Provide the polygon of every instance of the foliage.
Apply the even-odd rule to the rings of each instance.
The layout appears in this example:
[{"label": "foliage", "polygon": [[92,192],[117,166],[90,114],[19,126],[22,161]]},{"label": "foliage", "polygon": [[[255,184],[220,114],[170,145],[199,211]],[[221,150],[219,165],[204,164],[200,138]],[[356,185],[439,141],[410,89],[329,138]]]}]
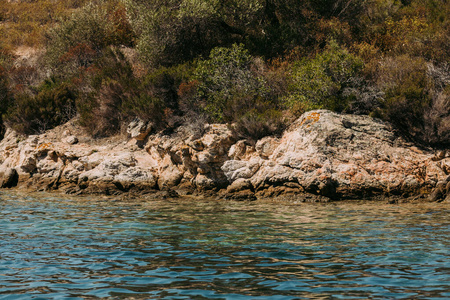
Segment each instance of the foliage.
[{"label": "foliage", "polygon": [[143,120],[152,122],[156,128],[172,127],[176,125],[182,113],[180,106],[180,102],[178,92],[178,87],[182,82],[184,77],[188,71],[190,66],[181,65],[181,66],[169,68],[161,67],[150,74],[138,85],[137,92],[123,104],[125,110],[129,116],[137,116]]},{"label": "foliage", "polygon": [[11,126],[22,132],[32,133],[55,126],[63,121],[61,109],[65,104],[78,114],[80,122],[94,136],[112,135],[121,130],[126,122],[137,117],[154,123],[154,128],[172,130],[182,122],[228,122],[236,135],[243,138],[256,139],[269,134],[277,134],[285,126],[288,119],[314,108],[324,108],[347,113],[370,114],[391,122],[406,136],[421,143],[442,148],[449,144],[449,118],[450,2],[446,0],[358,0],[354,1],[332,0],[115,0],[68,0],[16,1],[0,0],[0,111]]},{"label": "foliage", "polygon": [[423,58],[416,58],[404,55],[387,58],[381,62],[377,71],[376,84],[385,91],[385,101],[379,109],[374,112],[376,116],[381,117],[395,125],[404,135],[422,143],[441,147],[449,144],[450,124],[449,126],[450,106],[448,88],[450,81],[450,73],[447,67],[441,68],[428,64]]},{"label": "foliage", "polygon": [[242,44],[234,44],[229,48],[219,47],[212,50],[208,59],[198,63],[193,77],[194,81],[180,87],[181,93],[189,95],[197,100],[197,106],[211,121],[233,123],[232,128],[238,136],[255,139],[279,132],[284,125],[276,92],[264,76],[265,70],[261,60],[252,57]]},{"label": "foliage", "polygon": [[60,76],[72,76],[84,68],[88,66],[101,56],[102,50],[111,45],[131,45],[133,42],[133,34],[130,27],[125,18],[124,7],[120,5],[115,1],[110,2],[106,1],[98,1],[96,2],[91,2],[64,20],[57,26],[51,29],[47,34],[47,45],[46,60],[50,67],[54,69]]},{"label": "foliage", "polygon": [[4,26],[0,26],[0,35],[1,39],[8,47],[25,46],[33,47],[42,45],[44,41],[43,36],[47,30],[57,23],[58,19],[68,14],[73,9],[79,8],[87,2],[86,0],[72,0],[54,1],[50,0],[30,1],[16,1],[0,0],[0,21]]},{"label": "foliage", "polygon": [[254,108],[248,108],[242,112],[242,111],[235,117],[235,121],[231,127],[233,133],[240,138],[248,139],[256,141],[266,136],[280,134],[286,127],[285,119],[281,111],[275,108],[274,103],[266,102],[260,99],[253,99]]},{"label": "foliage", "polygon": [[[9,49],[5,47],[3,43],[2,44],[0,40],[0,66],[4,67],[5,68],[9,67],[11,65],[13,60],[13,56]],[[5,72],[5,71],[6,70],[2,71]]]},{"label": "foliage", "polygon": [[450,88],[448,88],[433,97],[430,108],[424,112],[424,132],[422,138],[423,142],[427,144],[442,148],[450,148]]},{"label": "foliage", "polygon": [[117,48],[106,48],[101,52],[99,57],[88,70],[75,80],[78,84],[78,88],[80,92],[77,102],[77,110],[80,116],[80,124],[84,126],[93,136],[103,136],[117,133],[121,127],[121,123],[124,119],[125,115],[122,110],[122,102],[130,96],[130,91],[135,85],[132,69],[122,53]]},{"label": "foliage", "polygon": [[292,71],[292,83],[290,88],[291,92],[286,98],[287,104],[291,109],[298,110],[300,106],[306,109],[315,108],[324,108],[336,111],[344,111],[349,109],[351,99],[351,95],[346,94],[346,90],[354,87],[357,83],[359,74],[362,70],[363,64],[359,58],[349,52],[344,48],[339,47],[336,42],[331,41],[324,52],[321,53],[312,59],[303,59],[294,65]]},{"label": "foliage", "polygon": [[234,44],[231,48],[227,48],[221,47],[213,49],[210,54],[209,59],[199,62],[194,77],[199,83],[197,91],[197,96],[201,103],[203,109],[212,121],[221,122],[231,121],[233,117],[231,112],[227,111],[230,103],[242,102],[244,103],[251,99],[259,97],[265,98],[268,93],[266,85],[263,77],[257,74],[256,70],[257,66],[253,58],[243,46]]},{"label": "foliage", "polygon": [[14,102],[9,108],[6,114],[5,119],[6,124],[18,132],[24,134],[36,134],[64,123],[74,116],[74,109],[76,96],[68,83],[61,83],[51,80],[46,80],[39,88],[35,95],[31,95],[24,93],[16,95]]},{"label": "foliage", "polygon": [[190,67],[186,66],[179,66],[175,68],[160,68],[151,73],[144,78],[136,78],[133,73],[132,67],[121,51],[116,48],[107,48],[102,52],[102,56],[89,68],[89,72],[78,79],[79,84],[80,96],[77,102],[77,108],[80,115],[80,123],[87,128],[90,133],[95,136],[106,136],[114,134],[120,131],[123,122],[138,117],[143,120],[152,122],[155,128],[162,128],[175,125],[177,117],[181,114],[179,104],[177,89]]},{"label": "foliage", "polygon": [[133,28],[138,33],[139,37],[137,48],[144,60],[149,64],[167,66],[193,59],[201,55],[207,55],[213,47],[228,44],[242,36],[244,27],[256,20],[256,12],[262,8],[257,0],[240,1],[234,0],[220,1],[216,0],[204,1],[197,0],[137,1],[126,1]]},{"label": "foliage", "polygon": [[3,115],[4,115],[11,104],[12,100],[12,96],[10,91],[9,90],[9,86],[7,74],[6,70],[0,63],[0,136],[2,137],[5,129],[3,125]]}]

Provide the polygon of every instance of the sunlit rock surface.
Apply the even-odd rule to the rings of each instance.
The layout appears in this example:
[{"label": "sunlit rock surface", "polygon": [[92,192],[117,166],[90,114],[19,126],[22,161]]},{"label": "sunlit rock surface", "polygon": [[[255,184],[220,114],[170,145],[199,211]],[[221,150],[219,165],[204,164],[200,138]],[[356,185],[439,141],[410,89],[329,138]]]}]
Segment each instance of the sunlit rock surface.
[{"label": "sunlit rock surface", "polygon": [[38,190],[58,190],[70,193],[93,193],[116,194],[126,192],[148,192],[160,190],[175,190],[182,193],[214,194],[226,199],[253,199],[267,197],[301,198],[319,200],[400,196],[405,198],[417,196],[429,201],[449,201],[450,189],[450,157],[437,157],[431,150],[421,149],[397,136],[389,125],[367,116],[342,115],[323,110],[307,112],[292,124],[281,137],[267,137],[255,142],[236,139],[226,125],[212,124],[194,132],[187,127],[182,127],[170,135],[149,132],[150,128],[144,124],[131,124],[130,128],[141,134],[130,134],[126,137],[92,140],[73,121],[40,135],[22,137],[8,129],[0,145],[0,174],[4,187],[20,186]]}]

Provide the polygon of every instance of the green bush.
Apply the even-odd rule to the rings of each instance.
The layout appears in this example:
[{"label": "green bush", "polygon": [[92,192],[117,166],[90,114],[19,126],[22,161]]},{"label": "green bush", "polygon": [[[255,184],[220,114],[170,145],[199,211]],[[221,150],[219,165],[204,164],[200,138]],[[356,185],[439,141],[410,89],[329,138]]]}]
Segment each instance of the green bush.
[{"label": "green bush", "polygon": [[[12,60],[13,56],[12,53],[6,48],[2,42],[1,40],[0,42],[0,66],[3,66],[1,67],[5,68],[9,67],[12,63],[13,59]],[[4,70],[3,70],[3,72],[7,72]]]},{"label": "green bush", "polygon": [[132,26],[138,37],[137,48],[144,62],[154,67],[163,66],[169,66],[194,59],[200,56],[207,56],[211,49],[218,46],[227,46],[237,41],[243,41],[250,24],[257,24],[260,20],[260,13],[263,7],[259,0],[248,0],[244,1],[232,0],[219,1],[215,0],[208,1],[196,0],[172,0],[156,1],[126,0],[128,14],[131,20]]},{"label": "green bush", "polygon": [[37,134],[66,122],[76,115],[75,104],[76,95],[70,85],[66,83],[59,83],[48,78],[39,88],[36,95],[32,95],[24,93],[16,95],[5,116],[5,124],[20,133],[25,134]]},{"label": "green bush", "polygon": [[317,108],[324,108],[339,112],[348,110],[353,97],[345,92],[349,89],[354,88],[359,79],[360,73],[363,67],[363,62],[357,57],[349,52],[344,48],[339,47],[336,42],[331,41],[323,52],[317,55],[312,59],[304,59],[294,64],[291,77],[290,95],[286,97],[287,106],[300,113],[304,112],[297,107],[308,109]]},{"label": "green bush", "polygon": [[444,90],[434,95],[432,101],[431,106],[425,111],[424,118],[424,122],[425,124],[423,134],[423,139],[426,144],[432,145],[439,148],[450,148],[450,86],[447,86]]},{"label": "green bush", "polygon": [[117,133],[121,128],[124,122],[138,117],[143,120],[152,122],[155,128],[163,129],[168,126],[174,126],[178,118],[181,114],[177,90],[189,67],[181,66],[170,68],[162,67],[153,71],[144,78],[136,78],[133,73],[132,67],[120,50],[116,48],[107,48],[102,51],[101,57],[94,62],[90,71],[84,74],[79,87],[81,95],[77,101],[77,108],[80,115],[80,122],[93,136],[107,136]]},{"label": "green bush", "polygon": [[401,55],[392,57],[379,61],[375,76],[376,84],[385,92],[384,101],[380,107],[373,112],[374,116],[380,117],[390,122],[405,136],[417,142],[438,147],[447,147],[450,143],[450,90],[448,86],[450,75],[449,68],[444,65],[440,68],[428,63],[422,58]]},{"label": "green bush", "polygon": [[[243,46],[234,44],[230,49],[221,47],[213,49],[208,59],[198,63],[191,84],[182,86],[197,102],[198,110],[204,114],[213,122],[224,122],[233,124],[232,128],[239,137],[257,139],[264,136],[278,133],[284,126],[284,120],[281,116],[281,109],[278,99],[278,91],[270,86],[264,75],[266,74],[265,67],[262,61],[251,56]],[[193,88],[195,93],[188,90]]]},{"label": "green bush", "polygon": [[229,111],[232,103],[240,102],[245,103],[248,99],[261,98],[266,98],[269,93],[266,83],[263,77],[255,71],[257,66],[254,59],[243,46],[234,44],[231,48],[226,48],[221,47],[213,49],[210,54],[209,59],[199,62],[194,77],[199,83],[197,91],[197,96],[204,111],[213,122],[230,122],[234,120],[233,112]]}]

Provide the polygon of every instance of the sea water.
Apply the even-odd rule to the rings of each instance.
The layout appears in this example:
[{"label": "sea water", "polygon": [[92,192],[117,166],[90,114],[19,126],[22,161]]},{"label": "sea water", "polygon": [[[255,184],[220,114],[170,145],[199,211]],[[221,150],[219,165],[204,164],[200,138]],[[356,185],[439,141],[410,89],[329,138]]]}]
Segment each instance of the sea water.
[{"label": "sea water", "polygon": [[378,202],[353,202],[321,204],[310,204],[283,202],[236,202],[188,198],[152,200],[92,197],[86,198],[69,198],[46,194],[18,194],[2,192],[0,198],[0,299],[292,299],[450,299],[450,206],[441,204],[389,205]]}]

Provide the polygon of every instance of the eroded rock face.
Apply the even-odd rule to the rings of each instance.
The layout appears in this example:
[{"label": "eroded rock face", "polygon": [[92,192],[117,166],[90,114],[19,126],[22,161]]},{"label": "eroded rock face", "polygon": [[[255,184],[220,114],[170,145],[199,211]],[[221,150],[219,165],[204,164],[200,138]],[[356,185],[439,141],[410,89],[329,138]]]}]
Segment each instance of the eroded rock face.
[{"label": "eroded rock face", "polygon": [[153,163],[158,176],[158,185],[160,189],[167,189],[181,186],[187,189],[205,191],[227,186],[228,182],[220,167],[228,160],[228,151],[235,141],[230,131],[226,125],[215,124],[207,126],[205,133],[200,139],[190,140],[191,136],[186,136],[182,134],[175,134],[171,136],[163,136],[155,135],[150,137],[145,149]]},{"label": "eroded rock face", "polygon": [[[450,170],[450,157],[441,157],[437,160],[435,155],[429,151],[419,149],[399,138],[388,125],[367,116],[341,115],[323,110],[307,112],[292,124],[281,137],[266,137],[255,143],[244,140],[236,140],[225,124],[206,125],[201,134],[191,135],[185,127],[170,135],[157,134],[149,135],[150,128],[147,124],[135,122],[128,140],[112,140],[94,141],[83,135],[73,122],[42,134],[24,138],[9,129],[0,143],[0,173],[3,179],[2,186],[30,186],[38,190],[57,189],[71,193],[103,193],[112,194],[135,190],[139,191],[164,190],[170,194],[174,191],[208,193],[222,191],[217,194],[227,199],[242,200],[253,200],[257,197],[277,197],[294,198],[302,197],[316,201],[331,199],[366,198],[381,195],[402,195],[406,197],[422,194],[429,194],[428,201],[448,201],[450,186],[448,178]],[[145,134],[145,140],[137,137],[141,133]]]},{"label": "eroded rock face", "polygon": [[[395,195],[409,195],[416,194],[433,186],[447,174],[442,164],[448,163],[448,158],[441,161],[441,165],[433,163],[431,153],[424,153],[397,137],[389,126],[368,116],[342,115],[323,110],[306,113],[289,127],[270,154],[262,153],[264,148],[260,146],[256,149],[261,161],[258,171],[251,177],[251,181],[256,191],[262,191],[271,186],[284,186],[290,189],[292,184],[298,184],[299,188],[309,193],[325,196],[333,199],[370,197],[378,194]],[[248,178],[246,173],[226,173],[231,181],[241,178]],[[270,150],[270,145],[265,147]]]}]

